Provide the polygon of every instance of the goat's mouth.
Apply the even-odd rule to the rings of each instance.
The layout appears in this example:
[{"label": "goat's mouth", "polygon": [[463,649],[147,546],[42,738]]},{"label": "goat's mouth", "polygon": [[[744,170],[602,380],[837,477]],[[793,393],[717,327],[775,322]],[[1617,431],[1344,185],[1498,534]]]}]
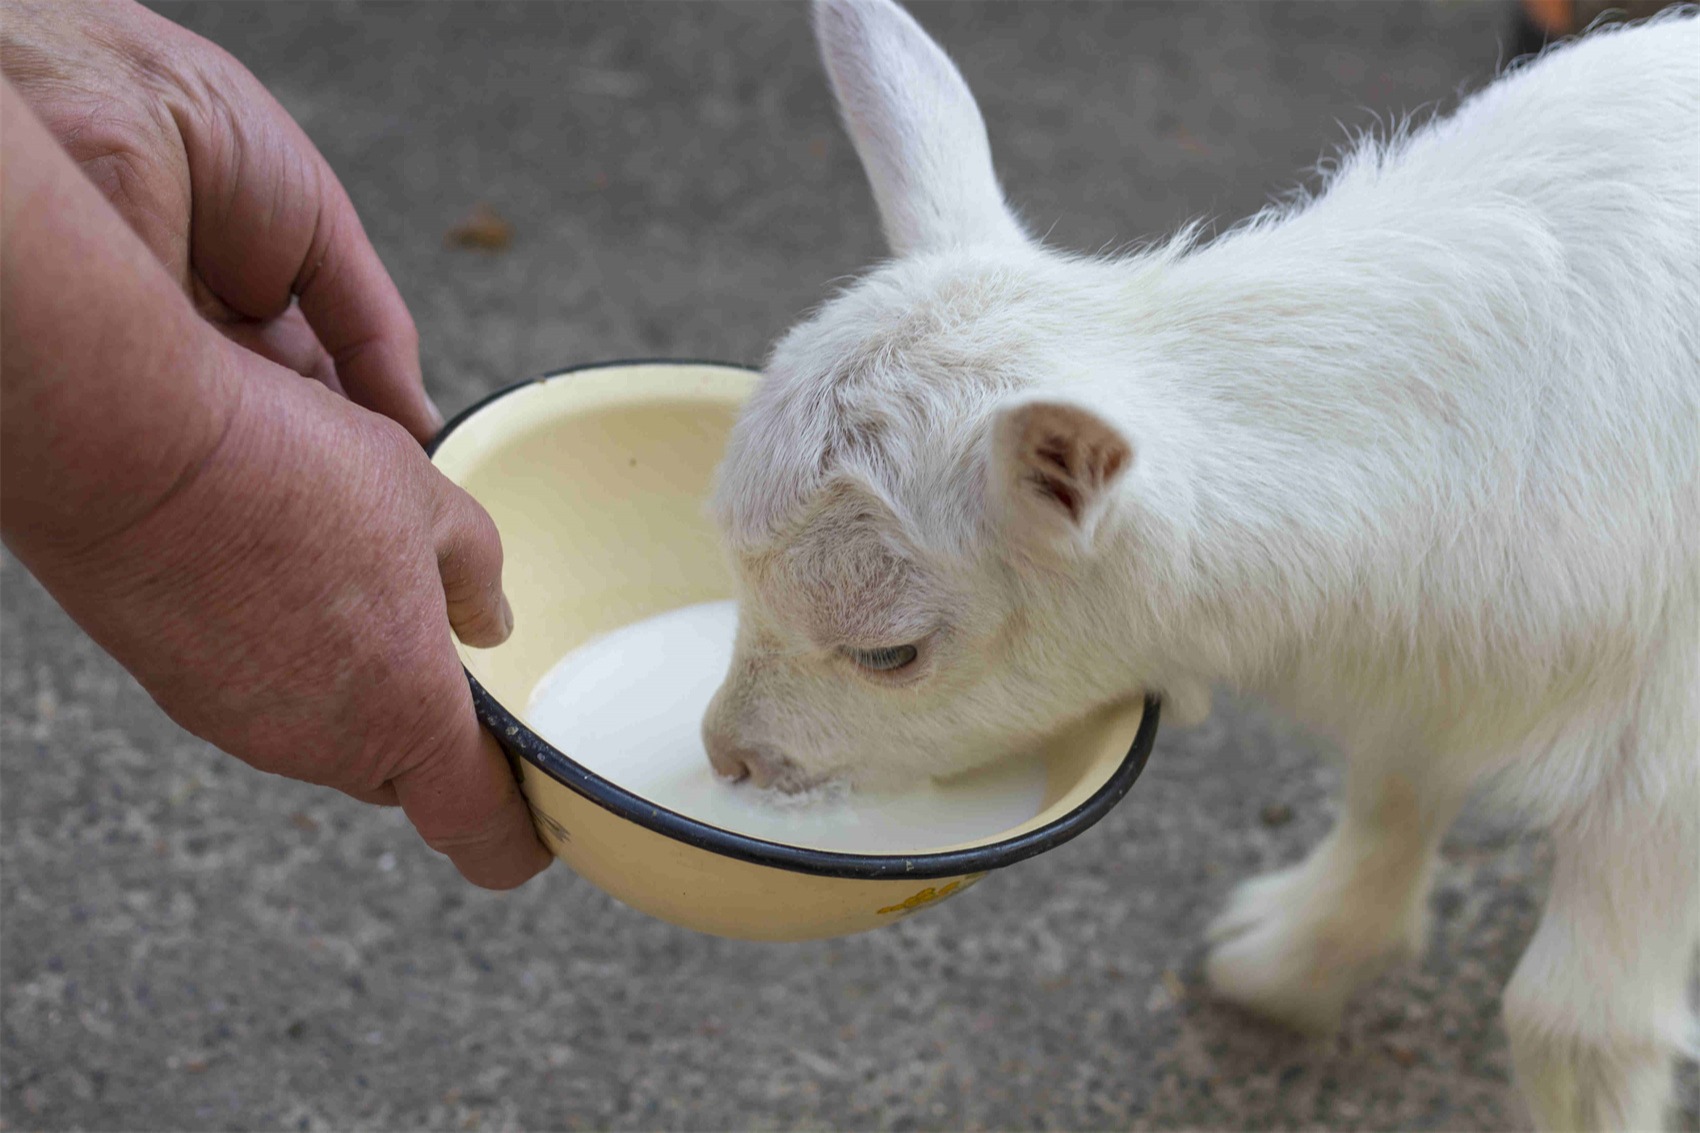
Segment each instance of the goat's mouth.
[{"label": "goat's mouth", "polygon": [[709,761],[717,777],[730,784],[747,784],[755,788],[787,796],[797,796],[810,793],[830,784],[832,777],[810,776],[795,763],[763,747],[740,747],[729,749],[714,749],[709,752]]}]

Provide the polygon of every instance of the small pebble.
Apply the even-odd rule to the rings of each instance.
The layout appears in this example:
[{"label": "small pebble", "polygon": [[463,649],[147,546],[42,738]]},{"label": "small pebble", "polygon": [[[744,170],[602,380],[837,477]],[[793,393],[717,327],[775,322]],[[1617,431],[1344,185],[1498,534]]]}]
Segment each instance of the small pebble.
[{"label": "small pebble", "polygon": [[487,205],[479,203],[464,221],[450,230],[446,238],[451,245],[489,251],[503,251],[512,243],[513,229],[508,222]]},{"label": "small pebble", "polygon": [[1186,988],[1179,976],[1173,969],[1166,969],[1161,976],[1162,983],[1166,991],[1174,1002],[1179,1003],[1186,997]]},{"label": "small pebble", "polygon": [[1288,804],[1272,803],[1264,806],[1259,814],[1264,825],[1271,827],[1280,827],[1291,821],[1293,817],[1293,810]]}]

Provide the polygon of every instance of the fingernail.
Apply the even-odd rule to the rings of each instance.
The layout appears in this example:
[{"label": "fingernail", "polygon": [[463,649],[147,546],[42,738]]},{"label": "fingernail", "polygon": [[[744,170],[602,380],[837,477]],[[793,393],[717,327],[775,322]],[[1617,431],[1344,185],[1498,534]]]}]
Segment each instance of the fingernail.
[{"label": "fingernail", "polygon": [[511,634],[514,627],[514,615],[505,594],[500,597],[500,608],[506,634]]},{"label": "fingernail", "polygon": [[425,399],[425,404],[432,427],[434,433],[440,432],[445,422],[445,418],[433,400],[427,395]]}]

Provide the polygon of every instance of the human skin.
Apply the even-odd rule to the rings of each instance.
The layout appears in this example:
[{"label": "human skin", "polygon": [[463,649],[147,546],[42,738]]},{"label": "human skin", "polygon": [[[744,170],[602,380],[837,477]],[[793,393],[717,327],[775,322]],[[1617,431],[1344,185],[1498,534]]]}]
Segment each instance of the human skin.
[{"label": "human skin", "polygon": [[126,667],[175,722],[259,769],[337,788],[365,802],[401,806],[424,839],[482,887],[513,888],[548,865],[504,756],[476,721],[453,641],[492,646],[510,633],[497,532],[479,505],[435,471],[419,446],[440,421],[421,387],[414,325],[323,158],[251,75],[213,46],[132,4],[6,5],[0,111],[0,531],[8,547],[91,637]]}]

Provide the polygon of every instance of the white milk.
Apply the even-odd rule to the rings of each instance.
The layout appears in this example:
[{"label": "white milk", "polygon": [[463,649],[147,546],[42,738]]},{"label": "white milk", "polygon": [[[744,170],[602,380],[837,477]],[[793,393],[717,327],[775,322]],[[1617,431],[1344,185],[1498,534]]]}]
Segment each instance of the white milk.
[{"label": "white milk", "polygon": [[1018,760],[949,780],[925,783],[900,794],[855,793],[832,787],[793,797],[723,780],[713,773],[700,737],[701,718],[730,665],[736,625],[736,603],[725,601],[682,608],[626,626],[591,641],[569,653],[536,684],[525,716],[531,728],[556,748],[603,777],[659,805],[711,825],[771,841],[828,850],[888,854],[937,849],[1002,833],[1039,813],[1045,790],[1045,766],[1036,758]]}]

